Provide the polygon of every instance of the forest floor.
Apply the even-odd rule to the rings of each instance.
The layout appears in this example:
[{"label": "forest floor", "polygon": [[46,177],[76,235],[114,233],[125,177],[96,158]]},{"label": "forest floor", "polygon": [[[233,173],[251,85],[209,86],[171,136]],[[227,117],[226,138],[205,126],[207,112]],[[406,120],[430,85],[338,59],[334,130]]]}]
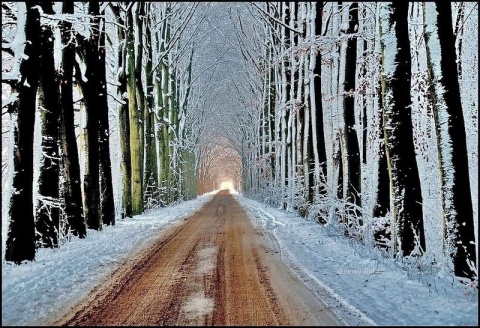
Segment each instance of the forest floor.
[{"label": "forest floor", "polygon": [[155,242],[141,252],[133,260],[122,265],[107,281],[103,282],[65,316],[54,320],[54,325],[343,325],[342,321],[316,296],[305,286],[281,260],[278,245],[266,242],[268,232],[260,227],[255,228],[243,208],[227,190],[220,192],[196,213],[164,230]]}]

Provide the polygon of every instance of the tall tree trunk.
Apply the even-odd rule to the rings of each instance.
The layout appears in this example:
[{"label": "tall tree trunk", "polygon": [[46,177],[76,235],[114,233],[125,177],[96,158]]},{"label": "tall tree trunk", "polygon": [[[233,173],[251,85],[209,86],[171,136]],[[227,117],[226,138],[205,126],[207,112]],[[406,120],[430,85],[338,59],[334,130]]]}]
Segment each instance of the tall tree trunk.
[{"label": "tall tree trunk", "polygon": [[[373,217],[377,218],[384,217],[388,212],[390,208],[389,176],[385,145],[386,143],[383,131],[383,103],[381,97],[378,97],[379,112],[378,137],[380,141],[379,148],[378,171],[378,177],[376,185],[376,199],[374,203],[373,213]],[[390,224],[385,225],[385,229],[381,228],[373,234],[378,245],[382,247],[386,242],[386,240],[391,240],[391,233],[389,231]],[[381,94],[381,80],[379,80],[379,85],[377,94]]]},{"label": "tall tree trunk", "polygon": [[[345,181],[346,192],[347,194],[346,200],[356,206],[361,207],[361,170],[360,153],[357,133],[355,129],[355,90],[357,58],[357,37],[353,35],[348,38],[346,51],[345,70],[344,92],[343,101],[343,113],[345,125],[345,151],[347,158],[347,181]],[[354,2],[350,5],[349,12],[349,27],[346,34],[353,34],[357,33],[359,24],[358,17],[358,3]],[[360,217],[360,213],[357,207],[353,212],[356,217]]]},{"label": "tall tree trunk", "polygon": [[161,68],[161,78],[162,108],[160,117],[162,121],[160,135],[161,133],[160,139],[161,138],[160,156],[162,167],[160,178],[162,185],[162,193],[166,204],[170,203],[170,161],[169,130],[169,110],[167,94],[168,92],[168,82],[169,78],[168,73],[168,67],[166,63],[162,61]]},{"label": "tall tree trunk", "polygon": [[[127,88],[129,109],[130,137],[131,170],[132,174],[132,214],[135,215],[143,213],[143,188],[142,184],[143,180],[142,172],[143,162],[143,152],[142,133],[141,121],[143,118],[138,102],[137,92],[138,88],[137,84],[142,82],[138,78],[139,74],[136,72],[135,40],[139,36],[134,36],[138,28],[133,16],[133,11],[139,11],[134,7],[143,5],[140,3],[135,3],[127,14],[127,63],[128,67],[127,72]],[[140,46],[138,50],[137,58],[141,55],[144,47]],[[139,15],[135,12],[135,16]]]},{"label": "tall tree trunk", "polygon": [[[100,18],[99,25],[100,29],[99,36],[98,54],[96,62],[97,84],[98,86],[96,90],[98,119],[98,134],[99,139],[98,143],[99,161],[99,168],[101,212],[101,223],[108,225],[115,225],[115,210],[113,192],[111,165],[109,138],[110,137],[108,111],[109,113],[108,105],[106,79],[105,42],[105,23],[103,18]],[[101,15],[105,14],[102,11]]]},{"label": "tall tree trunk", "polygon": [[421,188],[413,140],[413,132],[411,116],[411,96],[410,92],[411,80],[411,65],[410,44],[408,30],[408,2],[380,3],[380,28],[382,56],[382,79],[383,113],[385,141],[393,203],[392,213],[394,225],[393,229],[394,254],[401,252],[402,256],[417,255],[425,250],[425,244]]},{"label": "tall tree trunk", "polygon": [[[132,217],[132,197],[131,174],[130,135],[129,108],[129,100],[127,94],[127,79],[126,75],[127,65],[128,65],[126,55],[128,45],[127,34],[128,33],[123,26],[117,26],[117,33],[119,41],[118,58],[118,81],[117,94],[122,102],[118,107],[120,142],[120,147],[121,157],[120,168],[122,176],[122,196],[121,215],[122,219],[126,217]],[[113,7],[115,16],[119,24],[125,25],[127,22],[120,13],[120,8],[119,5]]]},{"label": "tall tree trunk", "polygon": [[[322,60],[321,51],[318,51],[317,54],[312,56],[313,63],[314,67],[313,71],[312,88],[315,88],[311,94],[313,98],[311,101],[315,115],[315,122],[311,121],[315,128],[312,132],[314,132],[316,139],[314,144],[316,148],[315,151],[317,155],[316,162],[316,176],[319,192],[322,196],[326,195],[327,190],[326,186],[327,172],[327,162],[324,129],[322,94]],[[316,14],[314,32],[314,36],[321,36],[322,27],[323,2],[318,2],[316,6]]]},{"label": "tall tree trunk", "polygon": [[[60,125],[62,152],[63,180],[64,182],[62,187],[65,203],[65,216],[69,229],[73,235],[83,238],[86,236],[86,227],[83,212],[83,208],[81,186],[81,177],[77,142],[75,133],[74,118],[73,93],[73,86],[72,82],[75,51],[75,44],[71,41],[72,31],[72,23],[63,20],[61,30],[62,45],[63,47],[62,54],[60,94],[61,98],[61,121],[64,123]],[[63,14],[74,14],[74,6],[73,2],[63,2]]]},{"label": "tall tree trunk", "polygon": [[[145,163],[144,184],[145,188],[153,188],[155,194],[158,190],[158,180],[157,157],[156,150],[155,125],[154,92],[152,64],[153,57],[152,48],[152,44],[150,26],[146,21],[148,16],[145,16],[145,29],[147,56],[145,66],[146,92],[146,107],[144,111],[145,137]],[[147,14],[151,14],[148,6],[146,10]]]},{"label": "tall tree trunk", "polygon": [[[272,181],[276,175],[276,160],[275,155],[277,146],[275,142],[275,101],[277,90],[276,92],[275,84],[274,80],[275,72],[273,65],[271,65],[268,74],[268,81],[269,85],[268,96],[268,109],[269,111],[267,115],[268,119],[268,142],[269,146],[268,153],[269,154],[268,159],[270,167]],[[273,49],[274,45],[272,45],[272,49],[270,55],[271,60],[273,57]]]},{"label": "tall tree trunk", "polygon": [[[313,161],[309,155],[313,152],[313,147],[311,137],[310,112],[309,108],[305,104],[304,111],[303,144],[302,148],[303,152],[302,159],[303,164],[304,182],[304,199],[307,204],[312,204],[314,191],[313,188],[313,183],[314,173],[312,169],[312,165]],[[304,86],[307,91],[309,86]]]},{"label": "tall tree trunk", "polygon": [[463,27],[465,18],[465,11],[464,13],[465,3],[463,2],[457,2],[458,6],[458,10],[456,19],[455,28],[453,34],[455,40],[454,42],[458,41],[458,45],[456,48],[458,52],[457,61],[456,60],[457,66],[458,77],[460,81],[462,78],[462,54],[464,31]]},{"label": "tall tree trunk", "polygon": [[[311,118],[312,104],[311,106],[310,92],[314,92],[309,88],[314,87],[310,83],[310,62],[313,56],[305,55],[304,74],[304,90],[305,94],[304,103],[304,115],[303,144],[302,150],[303,148],[304,182],[304,198],[306,203],[312,204],[314,199],[314,167],[315,163],[313,153],[313,138]],[[306,38],[310,36],[310,27],[311,29],[310,19],[307,19],[305,31],[305,36]],[[307,3],[306,8],[306,14],[308,18],[311,13],[311,3]]]},{"label": "tall tree trunk", "polygon": [[[288,151],[287,149],[288,157],[288,201],[287,210],[290,211],[294,209],[296,181],[295,169],[296,159],[295,157],[296,153],[295,143],[296,131],[296,124],[295,119],[297,111],[295,89],[296,85],[295,80],[298,76],[298,63],[294,54],[292,53],[289,59],[291,64],[290,79],[289,83],[290,87],[289,97],[290,105],[290,109],[288,123]],[[296,8],[297,4],[294,2],[290,2],[290,13],[289,22],[291,28],[295,28],[295,25],[297,12]],[[291,42],[291,47],[298,46],[298,35],[291,29],[289,34]]]},{"label": "tall tree trunk", "polygon": [[[193,152],[188,148],[184,145],[182,149],[183,170],[184,198],[186,200],[192,199],[196,197],[195,188],[195,157]],[[184,124],[186,117],[191,88],[192,78],[192,68],[194,52],[194,47],[192,46],[189,58],[187,69],[187,75],[183,90],[185,92],[182,99],[180,108],[182,115],[182,123],[180,124],[183,128],[180,134],[183,140],[187,140],[190,136],[189,135],[190,133],[185,129]]]},{"label": "tall tree trunk", "polygon": [[76,65],[76,79],[80,86],[84,97],[84,101],[87,119],[86,125],[85,144],[87,158],[84,179],[85,204],[84,208],[87,225],[89,229],[101,230],[102,226],[101,220],[99,170],[99,136],[98,129],[99,123],[98,103],[98,87],[97,62],[99,54],[98,50],[100,29],[99,6],[99,2],[90,1],[89,6],[90,22],[92,29],[89,39],[85,40],[81,35],[77,34],[77,41],[79,45],[77,52],[86,65],[85,74],[85,80],[83,80],[80,74],[80,68]]},{"label": "tall tree trunk", "polygon": [[[342,174],[338,178],[337,194],[339,199],[343,200],[347,198],[348,168],[348,163],[346,149],[346,139],[345,122],[343,117],[344,109],[344,103],[341,96],[344,92],[345,75],[346,55],[347,41],[342,39],[337,42],[339,57],[336,63],[335,82],[333,92],[335,96],[335,100],[334,104],[336,112],[335,116],[338,132],[337,131],[338,137],[336,140],[341,143],[338,145],[341,156],[338,163],[342,166],[339,170]],[[339,12],[335,21],[336,28],[341,29],[346,23],[348,17],[345,13],[343,2],[339,1],[337,4],[337,9]],[[347,216],[342,216],[342,223],[347,224],[343,221]],[[341,182],[343,186],[339,186]],[[343,193],[338,193],[340,191]]]},{"label": "tall tree trunk", "polygon": [[[280,185],[280,203],[279,205],[281,209],[285,210],[287,205],[286,202],[286,169],[287,135],[286,118],[288,109],[287,106],[287,99],[289,91],[288,88],[288,62],[286,59],[282,59],[280,72],[280,102],[279,121],[278,123],[280,143],[279,151],[280,169],[279,175]],[[286,38],[286,28],[282,25],[280,28],[280,33],[282,41],[280,46],[281,52],[282,52],[289,48]],[[287,21],[288,3],[280,3],[282,16],[281,18],[283,22]]]},{"label": "tall tree trunk", "polygon": [[[367,122],[368,99],[366,87],[364,91],[363,89],[362,106],[362,164],[367,164]],[[364,62],[363,69],[361,73],[363,76],[367,76],[367,64],[365,63],[369,54],[368,47],[368,43],[365,38],[363,41],[363,57]],[[367,19],[367,8],[364,3],[362,13],[363,19]],[[367,33],[367,28],[363,24],[363,30]]]},{"label": "tall tree trunk", "polygon": [[344,146],[344,138],[342,132],[342,130],[339,130],[337,136],[336,136],[338,148],[337,149],[334,153],[334,161],[335,165],[338,165],[338,170],[337,193],[337,198],[339,199],[343,199],[344,197],[344,166],[345,168],[344,161],[345,157],[343,144]]},{"label": "tall tree trunk", "polygon": [[170,123],[169,133],[170,147],[169,155],[170,153],[170,185],[169,194],[170,202],[178,200],[178,193],[179,189],[178,180],[178,167],[177,163],[178,159],[177,149],[178,123],[178,102],[176,90],[176,78],[172,62],[172,53],[170,52],[168,56],[168,80],[169,80],[167,92],[168,96],[168,101],[169,113],[168,120]]},{"label": "tall tree trunk", "polygon": [[[171,127],[172,107],[171,94],[168,93],[171,89],[168,56],[165,56],[162,65],[162,87],[163,117],[162,128],[164,145],[163,146],[163,156],[164,172],[165,200],[167,204],[171,203],[173,201],[172,178],[173,172],[171,162],[172,151],[171,146],[172,139],[170,131]],[[162,48],[162,52],[166,50],[165,44],[170,41],[170,21],[165,20]],[[170,8],[167,7],[167,14],[170,14]]]},{"label": "tall tree trunk", "polygon": [[[296,182],[295,191],[296,193],[303,188],[303,165],[302,158],[303,150],[302,148],[303,144],[302,142],[303,138],[302,134],[303,120],[303,112],[302,103],[303,93],[302,95],[303,87],[303,71],[302,66],[304,61],[303,57],[306,55],[302,54],[299,59],[299,64],[297,72],[295,75],[297,83],[296,92],[296,100],[295,98],[296,106],[296,112],[295,116],[296,118],[295,139],[295,170],[294,174]],[[302,208],[298,208],[300,215],[304,216],[305,214]],[[296,209],[299,204],[295,201],[294,203]]]},{"label": "tall tree trunk", "polygon": [[[297,182],[296,193],[300,192],[304,195],[304,182],[305,184],[304,176],[305,176],[303,160],[303,139],[304,113],[305,115],[303,98],[304,96],[303,92],[304,82],[304,71],[303,67],[306,54],[302,53],[299,58],[299,64],[296,76],[298,76],[297,85],[296,103],[298,107],[296,110],[296,134],[295,138],[296,150],[296,165],[295,174]],[[305,3],[299,3],[299,17],[300,29],[305,32]],[[306,215],[306,210],[303,198],[300,203],[296,202],[298,206],[299,213],[302,217]],[[296,37],[300,40],[304,40],[305,36],[305,33]]]},{"label": "tall tree trunk", "polygon": [[[164,126],[165,124],[163,120],[165,110],[164,99],[164,67],[163,58],[155,71],[156,79],[155,77],[156,95],[156,102],[157,112],[156,114],[158,118],[157,126],[155,126],[158,146],[158,186],[160,193],[160,201],[165,204],[167,200],[166,197],[166,162],[168,162],[165,155],[165,147]],[[155,31],[155,46],[157,53],[160,52],[165,51],[164,44],[164,40],[162,34],[163,29]],[[167,23],[165,19],[163,26],[165,27]],[[203,194],[203,190],[198,193]]]},{"label": "tall tree trunk", "polygon": [[33,151],[34,127],[36,104],[36,96],[38,85],[39,52],[40,36],[40,16],[37,8],[32,8],[39,5],[40,1],[28,1],[18,4],[18,35],[25,38],[24,54],[15,54],[22,56],[19,67],[20,81],[12,81],[12,92],[18,93],[18,99],[9,106],[10,117],[13,133],[13,172],[12,191],[9,210],[10,220],[6,243],[5,260],[19,264],[25,260],[32,261],[35,256],[35,225],[33,209]]},{"label": "tall tree trunk", "polygon": [[137,111],[138,119],[135,124],[138,131],[139,142],[138,153],[138,172],[132,172],[132,174],[134,185],[132,188],[133,194],[132,203],[134,212],[137,214],[143,213],[144,209],[144,198],[145,186],[143,182],[144,178],[145,158],[145,137],[144,120],[146,108],[145,103],[145,92],[142,79],[143,63],[144,59],[146,59],[144,55],[144,27],[145,3],[138,3],[134,18],[136,28],[135,33],[135,43],[137,46],[137,50],[135,60],[135,68],[134,72],[137,102]]},{"label": "tall tree trunk", "polygon": [[447,253],[452,257],[455,275],[463,277],[475,277],[476,255],[473,214],[469,175],[468,158],[464,118],[459,87],[455,47],[455,40],[451,24],[446,22],[452,22],[451,3],[436,1],[435,4],[424,4],[424,31],[430,87],[433,103],[433,109],[440,169],[441,197],[444,220],[444,242]]},{"label": "tall tree trunk", "polygon": [[[43,25],[40,31],[40,51],[38,101],[38,107],[40,112],[41,122],[41,134],[42,138],[41,145],[42,153],[41,164],[39,170],[39,178],[38,185],[40,198],[37,202],[36,209],[36,238],[40,247],[58,247],[58,242],[60,230],[59,175],[60,158],[59,155],[59,132],[58,128],[60,115],[59,92],[55,69],[54,56],[53,34],[51,26]],[[54,14],[53,10],[52,3],[47,1],[41,4],[42,10],[47,14]]]}]

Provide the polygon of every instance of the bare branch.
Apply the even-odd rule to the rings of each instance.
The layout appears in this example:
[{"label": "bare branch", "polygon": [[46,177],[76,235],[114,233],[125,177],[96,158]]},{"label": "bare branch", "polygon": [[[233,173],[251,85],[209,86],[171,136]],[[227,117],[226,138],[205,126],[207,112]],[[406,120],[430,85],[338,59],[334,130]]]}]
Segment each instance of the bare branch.
[{"label": "bare branch", "polygon": [[298,34],[302,34],[303,32],[293,28],[287,25],[283,22],[261,8],[257,6],[254,2],[251,2],[249,3],[261,12],[276,22],[280,24],[289,30],[294,32]]}]

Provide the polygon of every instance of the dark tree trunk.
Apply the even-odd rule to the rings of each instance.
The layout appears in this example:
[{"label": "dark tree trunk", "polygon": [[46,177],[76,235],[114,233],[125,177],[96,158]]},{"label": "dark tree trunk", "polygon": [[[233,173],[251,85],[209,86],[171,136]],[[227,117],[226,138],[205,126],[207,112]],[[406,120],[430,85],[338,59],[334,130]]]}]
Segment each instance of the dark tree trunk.
[{"label": "dark tree trunk", "polygon": [[99,134],[98,129],[99,125],[98,96],[99,84],[97,70],[98,67],[96,63],[99,57],[98,46],[100,41],[99,36],[100,21],[99,14],[99,2],[89,1],[89,14],[93,16],[90,18],[91,30],[91,34],[89,39],[85,40],[81,35],[77,34],[77,41],[79,45],[77,49],[78,54],[85,63],[86,67],[85,74],[86,80],[83,82],[80,72],[80,68],[76,65],[76,80],[80,84],[84,98],[87,118],[86,129],[86,152],[87,160],[84,177],[85,209],[86,224],[89,229],[101,230],[102,226],[101,220],[99,171]]},{"label": "dark tree trunk", "polygon": [[[128,99],[123,99],[126,103],[119,106],[119,124],[120,134],[121,150],[122,156],[120,165],[122,174],[122,188],[123,186],[122,195],[122,218],[133,216],[132,209],[131,175],[131,166],[130,143],[130,126],[128,108]],[[126,78],[124,72],[119,79],[120,84],[119,89],[123,91],[122,94],[126,91]]]},{"label": "dark tree trunk", "polygon": [[[380,141],[379,149],[378,172],[378,177],[376,189],[376,199],[373,211],[373,217],[378,218],[383,217],[388,213],[390,206],[390,198],[388,166],[385,147],[385,143],[383,131],[383,117],[382,113],[383,109],[381,94],[381,84],[378,91],[379,114],[379,133],[378,138]],[[391,239],[391,233],[386,231],[390,225],[386,224],[385,229],[381,229],[373,234],[378,245],[384,245],[386,239]]]},{"label": "dark tree trunk", "polygon": [[[86,227],[83,212],[83,208],[81,188],[81,177],[77,143],[76,139],[74,121],[73,90],[72,80],[75,52],[75,46],[71,39],[71,34],[72,24],[63,20],[61,29],[63,52],[62,50],[61,81],[60,87],[61,99],[61,119],[63,123],[60,127],[62,150],[62,163],[64,175],[64,181],[63,190],[65,205],[65,216],[68,226],[73,235],[83,238],[86,236]],[[74,10],[74,2],[63,2],[63,14],[73,14]]]},{"label": "dark tree trunk", "polygon": [[[453,36],[455,40],[458,40],[458,48],[457,67],[458,77],[460,81],[462,78],[462,46],[463,42],[464,30],[463,26],[465,17],[465,11],[464,13],[465,3],[463,2],[458,2],[458,10],[457,17],[455,25],[455,28],[453,32]],[[450,11],[451,13],[451,8]]]},{"label": "dark tree trunk", "polygon": [[[387,157],[390,173],[390,179],[393,201],[393,216],[395,225],[394,230],[399,235],[394,239],[395,251],[397,253],[397,243],[401,244],[401,255],[406,256],[411,255],[417,244],[421,248],[420,252],[425,250],[425,244],[421,188],[413,140],[413,130],[411,116],[411,96],[410,92],[411,80],[411,59],[408,29],[408,2],[395,2],[382,5],[381,19],[382,23],[381,29],[382,55],[383,83],[383,105],[384,127]],[[386,46],[385,42],[389,42],[393,39],[397,42],[393,48],[390,43]],[[388,52],[393,52],[393,54],[384,55]]]},{"label": "dark tree trunk", "polygon": [[23,58],[19,68],[21,76],[20,81],[12,83],[12,92],[18,92],[18,100],[10,105],[9,110],[11,117],[14,138],[13,163],[13,179],[9,213],[10,219],[6,245],[5,260],[19,264],[25,260],[32,261],[35,256],[35,226],[33,208],[33,146],[36,103],[36,96],[38,85],[39,50],[40,36],[38,32],[40,28],[39,20],[40,16],[38,10],[31,8],[39,5],[40,1],[26,1],[26,11],[25,26],[17,26],[24,29],[27,42],[24,51],[26,56]]},{"label": "dark tree trunk", "polygon": [[316,182],[315,181],[315,168],[314,149],[313,126],[311,120],[311,115],[310,111],[313,109],[309,108],[309,112],[305,112],[305,115],[310,115],[310,119],[308,129],[308,137],[307,150],[308,172],[304,172],[308,178],[307,195],[307,199],[309,204],[313,204],[314,200],[315,190],[314,186]]},{"label": "dark tree trunk", "polygon": [[[40,198],[37,203],[36,208],[36,240],[39,247],[58,247],[58,241],[60,230],[59,175],[60,158],[59,153],[59,123],[60,113],[59,92],[58,83],[55,70],[54,55],[54,38],[51,26],[41,26],[40,33],[40,60],[38,68],[39,72],[38,105],[41,118],[41,134],[42,138],[41,145],[42,153],[41,164],[39,170],[39,176],[38,187]],[[42,10],[47,14],[53,14],[52,2],[46,1],[41,4]]]},{"label": "dark tree trunk", "polygon": [[99,139],[98,143],[99,163],[99,168],[101,212],[101,223],[108,225],[115,225],[115,211],[113,195],[109,137],[108,102],[107,97],[106,74],[105,49],[105,22],[100,19],[97,25],[101,26],[101,31],[99,37],[99,46],[96,50],[97,54],[96,66],[97,82],[96,94],[97,102],[98,127]]},{"label": "dark tree trunk", "polygon": [[[368,106],[367,99],[367,92],[366,87],[363,91],[362,89],[363,95],[362,118],[362,160],[363,164],[367,164],[367,112]],[[367,40],[363,40],[363,56],[365,62],[368,55],[368,45]],[[364,62],[362,74],[365,76],[367,75],[367,64]],[[363,7],[363,19],[367,18],[367,12],[365,4]]]},{"label": "dark tree trunk", "polygon": [[275,72],[274,68],[272,67],[269,72],[268,80],[270,81],[269,92],[269,108],[270,112],[268,114],[268,126],[270,139],[269,140],[270,148],[269,155],[269,161],[271,172],[271,176],[275,178],[276,172],[276,168],[275,157],[274,155],[276,151],[276,144],[273,142],[275,137],[275,105],[276,91],[275,84],[274,80]]},{"label": "dark tree trunk", "polygon": [[[361,170],[360,151],[358,141],[357,133],[355,129],[355,90],[357,58],[357,37],[354,35],[349,37],[347,44],[345,66],[344,96],[343,99],[345,130],[345,151],[347,158],[347,180],[345,186],[347,194],[345,199],[350,202],[361,208]],[[346,33],[351,34],[357,33],[359,24],[358,19],[358,3],[354,2],[350,5],[349,12],[349,27]],[[361,215],[357,208],[353,211],[358,218]]]},{"label": "dark tree trunk", "polygon": [[[325,195],[327,191],[326,187],[327,167],[326,149],[325,144],[324,127],[323,116],[322,91],[321,86],[322,82],[321,69],[321,61],[322,63],[321,51],[318,51],[316,58],[316,64],[314,70],[314,89],[315,97],[316,133],[317,139],[315,145],[317,149],[320,169],[320,179],[324,181],[317,181],[320,184],[319,189],[320,195]],[[323,2],[317,2],[317,10],[315,22],[315,35],[320,37],[322,29]]]},{"label": "dark tree trunk", "polygon": [[337,184],[337,198],[339,199],[343,199],[344,181],[343,177],[344,175],[343,169],[344,167],[343,159],[344,161],[343,146],[343,138],[340,130],[337,136],[338,143],[338,148],[334,156],[334,165],[338,165],[339,170]]},{"label": "dark tree trunk", "polygon": [[[276,157],[275,159],[276,147],[277,147],[274,141],[275,137],[275,110],[276,88],[274,78],[275,80],[275,69],[272,64],[270,67],[267,78],[269,83],[268,88],[268,105],[269,111],[266,116],[268,117],[268,129],[270,137],[268,141],[269,147],[268,155],[269,153],[268,159],[270,167],[271,175],[273,179],[276,175]],[[270,58],[273,58],[274,54],[274,50],[277,46],[280,41],[275,31],[275,27],[277,24],[274,19],[269,17],[268,20],[270,28],[271,27],[273,36],[269,51]],[[278,18],[278,12],[272,12],[272,11],[269,5],[267,5],[265,10],[273,16]]]},{"label": "dark tree trunk", "polygon": [[[452,22],[451,3],[436,1],[436,28],[439,35],[433,35],[434,27],[426,26],[425,36],[427,47],[427,59],[431,81],[431,92],[433,100],[433,109],[437,138],[441,176],[441,196],[445,221],[444,225],[445,229],[444,235],[445,241],[453,261],[455,275],[463,277],[475,277],[476,251],[474,229],[475,229],[469,176],[468,155],[465,127],[458,78],[458,69],[456,61],[455,38],[453,32],[452,25],[443,22]],[[439,48],[440,53],[435,56],[431,56],[431,51]],[[440,64],[436,61],[440,57]]]}]

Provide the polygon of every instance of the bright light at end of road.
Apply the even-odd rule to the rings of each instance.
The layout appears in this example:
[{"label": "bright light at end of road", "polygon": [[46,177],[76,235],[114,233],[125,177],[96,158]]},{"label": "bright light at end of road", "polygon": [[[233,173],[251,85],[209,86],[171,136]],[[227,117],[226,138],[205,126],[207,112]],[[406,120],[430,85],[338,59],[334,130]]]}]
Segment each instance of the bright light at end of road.
[{"label": "bright light at end of road", "polygon": [[233,183],[230,181],[224,181],[223,183],[222,181],[220,188],[221,190],[226,189],[232,190],[234,189],[233,187]]}]

